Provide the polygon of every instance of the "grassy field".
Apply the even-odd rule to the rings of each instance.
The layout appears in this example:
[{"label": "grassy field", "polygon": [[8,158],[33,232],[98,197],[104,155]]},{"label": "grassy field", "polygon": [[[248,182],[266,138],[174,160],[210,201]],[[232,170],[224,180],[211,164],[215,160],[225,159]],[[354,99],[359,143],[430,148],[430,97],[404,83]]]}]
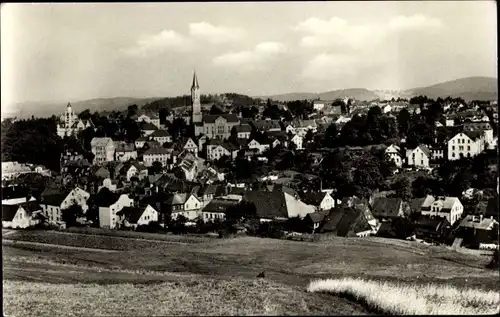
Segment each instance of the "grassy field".
[{"label": "grassy field", "polygon": [[398,284],[383,282],[376,282],[360,279],[344,278],[312,281],[307,290],[311,292],[324,292],[352,298],[356,301],[361,303],[371,310],[386,315],[459,315],[496,314],[500,313],[500,293],[493,291],[484,291],[473,289],[461,289],[449,286],[430,284],[418,286],[406,284]]},{"label": "grassy field", "polygon": [[[61,287],[87,287],[82,285],[126,284],[122,290],[129,289],[131,293],[140,291],[139,284],[151,285],[180,282],[194,278],[212,283],[222,283],[226,281],[261,281],[255,277],[261,272],[266,272],[264,281],[285,289],[292,289],[307,298],[306,302],[316,303],[316,308],[294,308],[293,314],[314,314],[320,311],[332,314],[364,314],[370,311],[348,299],[318,293],[306,293],[307,287],[312,280],[343,278],[347,277],[369,279],[376,282],[410,283],[414,285],[424,285],[434,283],[499,291],[498,272],[484,268],[491,259],[490,252],[474,254],[462,254],[450,249],[420,244],[414,242],[377,238],[336,238],[329,241],[315,242],[304,242],[246,237],[225,240],[221,239],[210,239],[197,243],[189,243],[189,237],[171,236],[169,241],[151,241],[96,235],[83,239],[81,235],[63,234],[55,232],[19,231],[6,238],[35,241],[42,237],[49,243],[93,247],[104,247],[121,251],[112,253],[84,252],[77,250],[66,250],[45,246],[3,246],[4,278],[9,284],[8,292],[27,292],[29,288],[20,286],[40,283],[34,289],[50,288],[52,284],[65,284]],[[267,314],[262,306],[256,306],[254,311],[241,309],[242,314]],[[226,307],[222,310],[204,310],[219,314],[231,314],[233,307]],[[278,308],[269,314],[282,311],[276,298]],[[11,309],[23,309],[20,304]],[[157,302],[157,297],[153,296],[150,301]],[[210,288],[207,293],[217,295]],[[190,313],[179,310],[179,314]],[[4,297],[4,301],[13,297]]]}]

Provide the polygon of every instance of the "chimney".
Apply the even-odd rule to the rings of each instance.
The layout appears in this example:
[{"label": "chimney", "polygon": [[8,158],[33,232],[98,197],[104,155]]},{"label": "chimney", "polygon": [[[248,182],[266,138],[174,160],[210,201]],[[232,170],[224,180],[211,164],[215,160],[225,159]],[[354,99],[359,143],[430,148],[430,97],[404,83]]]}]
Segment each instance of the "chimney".
[{"label": "chimney", "polygon": [[479,220],[481,223],[483,219],[483,215],[481,213]]}]

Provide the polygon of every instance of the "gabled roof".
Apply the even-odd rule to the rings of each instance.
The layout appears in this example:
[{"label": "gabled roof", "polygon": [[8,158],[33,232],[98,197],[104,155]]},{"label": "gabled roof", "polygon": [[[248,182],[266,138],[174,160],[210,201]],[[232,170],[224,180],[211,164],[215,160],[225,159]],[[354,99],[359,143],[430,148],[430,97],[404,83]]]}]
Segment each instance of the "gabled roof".
[{"label": "gabled roof", "polygon": [[267,192],[269,191],[259,191],[253,190],[251,191],[246,191],[244,194],[244,200],[254,203],[258,217],[261,218],[271,219],[276,218],[288,218],[287,206],[285,198],[284,193],[277,191]]},{"label": "gabled roof", "polygon": [[126,206],[116,213],[118,215],[123,215],[128,222],[132,224],[136,224],[145,211],[147,207],[130,207]]},{"label": "gabled roof", "polygon": [[[491,230],[494,225],[499,223],[494,219],[488,218],[484,218],[481,220],[479,216],[467,215],[465,218],[460,221],[460,223],[459,227],[473,228],[483,230]],[[476,221],[473,220],[475,219]]]},{"label": "gabled roof", "polygon": [[319,223],[323,221],[326,215],[326,213],[321,211],[319,212],[310,213],[305,217],[310,217],[314,224],[315,223]]},{"label": "gabled roof", "polygon": [[107,137],[94,137],[91,141],[91,146],[106,146],[110,143],[113,143],[113,141],[111,138]]},{"label": "gabled roof", "polygon": [[373,216],[366,205],[361,204],[351,207],[346,207],[342,206],[333,208],[325,218],[318,231],[323,232],[331,232],[336,233],[337,236],[351,236],[357,233],[373,229],[370,223],[374,221]]},{"label": "gabled roof", "polygon": [[170,135],[167,130],[157,130],[151,134],[150,137],[154,138],[157,137],[169,137]]},{"label": "gabled roof", "polygon": [[133,143],[119,142],[116,145],[116,152],[131,152],[135,151],[135,146]]},{"label": "gabled roof", "polygon": [[236,114],[222,114],[218,115],[203,115],[203,122],[206,123],[215,123],[216,120],[220,117],[224,118],[227,122],[235,123],[239,121],[238,116],[237,118]]},{"label": "gabled roof", "polygon": [[378,198],[375,198],[373,203],[372,212],[374,216],[379,218],[398,217],[398,214],[403,203],[403,200],[400,198],[393,198],[382,197]]},{"label": "gabled roof", "polygon": [[184,193],[177,193],[172,195],[166,200],[166,204],[170,205],[174,205],[183,204],[185,203],[189,196],[188,194]]},{"label": "gabled roof", "polygon": [[422,198],[417,198],[411,199],[409,203],[410,211],[411,214],[418,213],[420,213],[423,205],[426,198],[424,197]]},{"label": "gabled roof", "polygon": [[468,136],[471,140],[475,140],[480,139],[482,135],[482,131],[478,131],[477,130],[473,131],[464,131],[463,133]]},{"label": "gabled roof", "polygon": [[452,226],[450,224],[445,217],[434,216],[424,215],[420,215],[416,221],[415,222],[415,227],[420,229],[424,229],[432,231],[437,231],[441,229],[445,229],[442,227],[448,227]]},{"label": "gabled roof", "polygon": [[319,206],[327,194],[326,192],[309,192],[302,195],[301,194],[301,199],[304,203],[315,206]]},{"label": "gabled roof", "polygon": [[42,199],[42,204],[52,206],[60,206],[65,199],[67,198],[70,191],[66,191],[63,193],[53,194],[44,196]]},{"label": "gabled roof", "polygon": [[104,188],[97,193],[98,194],[92,195],[89,199],[89,201],[96,205],[100,207],[108,207],[116,202],[117,202],[121,195],[117,193],[114,193]]},{"label": "gabled roof", "polygon": [[149,131],[151,130],[155,130],[155,131],[159,129],[154,125],[154,124],[146,122],[141,122],[140,127],[141,130],[145,130]]},{"label": "gabled roof", "polygon": [[265,134],[267,137],[274,140],[275,139],[287,139],[288,137],[288,135],[286,131],[281,131],[281,130],[279,131],[266,131]]},{"label": "gabled roof", "polygon": [[19,209],[20,206],[18,205],[3,205],[2,203],[2,221],[12,221],[17,213]]},{"label": "gabled roof", "polygon": [[431,152],[430,151],[426,145],[420,145],[416,148],[420,148],[420,149],[425,155],[429,157],[431,156]]},{"label": "gabled roof", "polygon": [[202,186],[198,192],[198,194],[199,196],[206,195],[210,194],[215,195],[217,190],[217,185],[210,184]]},{"label": "gabled roof", "polygon": [[256,129],[260,130],[279,129],[281,130],[280,120],[254,120],[250,122]]},{"label": "gabled roof", "polygon": [[208,205],[203,208],[202,212],[223,213],[225,213],[227,209],[237,204],[238,202],[234,200],[221,199],[215,198]]},{"label": "gabled roof", "polygon": [[146,136],[143,136],[139,137],[139,138],[134,141],[136,142],[145,142],[149,140],[150,139]]},{"label": "gabled roof", "polygon": [[250,125],[245,123],[241,123],[241,124],[234,127],[234,128],[237,133],[250,132],[251,132],[252,129]]},{"label": "gabled roof", "polygon": [[159,154],[166,155],[170,153],[171,152],[167,149],[162,147],[153,147],[155,148],[151,148],[146,151],[145,151],[143,155],[161,155]]}]

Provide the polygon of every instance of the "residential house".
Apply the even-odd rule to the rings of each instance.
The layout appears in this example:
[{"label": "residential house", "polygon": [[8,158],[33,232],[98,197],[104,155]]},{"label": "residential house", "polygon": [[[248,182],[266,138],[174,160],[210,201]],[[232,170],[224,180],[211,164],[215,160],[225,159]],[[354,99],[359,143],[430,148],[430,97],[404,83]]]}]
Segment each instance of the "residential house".
[{"label": "residential house", "polygon": [[431,146],[433,147],[428,147],[431,153],[431,162],[437,162],[442,161],[445,157],[445,155],[446,149],[440,146]]},{"label": "residential house", "polygon": [[134,144],[130,143],[131,144],[124,142],[116,142],[115,147],[115,159],[118,161],[124,162],[137,159],[137,152],[135,148]]},{"label": "residential house", "polygon": [[217,189],[217,185],[207,184],[205,185],[204,185],[198,190],[197,195],[203,206],[205,206],[209,204],[214,198],[216,194]]},{"label": "residential house", "polygon": [[202,122],[195,124],[195,136],[200,136],[198,135],[204,134],[211,139],[218,138],[226,139],[230,137],[232,128],[240,124],[238,117],[234,114],[223,114],[219,115],[203,115]]},{"label": "residential house", "polygon": [[319,111],[323,110],[324,107],[327,102],[323,100],[314,100],[313,103],[313,109]]},{"label": "residential house", "polygon": [[416,238],[431,242],[445,242],[451,231],[451,225],[448,220],[444,217],[424,215],[420,215],[415,222],[414,227],[414,234]]},{"label": "residential house", "polygon": [[74,205],[80,206],[84,214],[87,212],[88,208],[87,201],[91,194],[77,187],[72,190],[55,193],[53,193],[46,195],[42,195],[40,205],[42,209],[44,215],[47,217],[48,221],[53,223],[62,221],[62,210],[66,209]]},{"label": "residential house", "polygon": [[224,181],[225,179],[225,173],[220,171],[213,166],[210,166],[205,169],[201,170],[198,174],[198,180],[207,184],[210,184],[214,182],[220,181]]},{"label": "residential house", "polygon": [[2,162],[2,180],[12,180],[18,177],[18,176],[22,174],[31,173],[31,168],[25,164],[21,164],[17,162]]},{"label": "residential house", "polygon": [[137,149],[141,149],[149,139],[147,136],[143,136],[139,137],[136,141],[135,139],[135,146]]},{"label": "residential house", "polygon": [[266,150],[270,148],[270,144],[262,142],[258,142],[256,139],[252,139],[248,144],[247,147],[250,149],[257,149],[259,154],[261,154],[265,152]]},{"label": "residential house", "polygon": [[333,208],[324,218],[324,219],[317,229],[317,232],[322,233],[329,233],[337,236],[350,237],[363,237],[375,234],[380,226],[378,222],[371,213],[367,205],[365,204],[357,204],[350,206],[343,205]]},{"label": "residential house", "polygon": [[410,212],[410,207],[406,204],[405,204],[401,198],[378,197],[373,199],[371,206],[372,206],[372,213],[375,218],[382,222],[392,220],[396,218],[401,218],[408,217]]},{"label": "residential house", "polygon": [[128,206],[124,207],[119,211],[116,214],[119,218],[118,222],[120,226],[137,228],[139,226],[143,225],[147,225],[151,222],[157,222],[159,218],[158,213],[150,204],[144,207],[134,207]]},{"label": "residential house", "polygon": [[2,204],[2,228],[26,228],[36,224],[40,221],[35,218],[37,214],[41,213],[41,208],[36,201],[14,204],[6,205]]},{"label": "residential house", "polygon": [[426,199],[423,204],[421,208],[421,214],[424,215],[436,216],[445,217],[452,226],[456,221],[460,219],[463,213],[464,209],[462,204],[457,197],[438,197],[436,200],[433,196],[434,199]]},{"label": "residential house", "polygon": [[335,199],[327,192],[306,192],[308,193],[304,193],[301,197],[301,200],[305,203],[309,205],[315,206],[318,210],[329,210],[335,207]]},{"label": "residential house", "polygon": [[389,158],[389,159],[393,161],[397,167],[401,168],[403,163],[403,157],[401,154],[401,150],[399,146],[393,144],[386,148],[385,153]]},{"label": "residential house", "polygon": [[472,157],[481,153],[485,148],[485,144],[483,136],[480,131],[466,131],[457,134],[452,138],[448,141],[448,160],[457,160],[463,157]]},{"label": "residential house", "polygon": [[106,162],[114,161],[115,149],[115,145],[112,139],[108,137],[98,138],[96,137],[91,140],[91,150],[94,155],[93,164],[103,164]]},{"label": "residential house", "polygon": [[420,215],[422,211],[422,206],[426,206],[424,207],[427,211],[434,200],[435,200],[433,196],[429,195],[425,196],[427,197],[415,198],[411,199],[409,202],[410,213],[410,217],[413,219],[417,219],[419,215]]},{"label": "residential house", "polygon": [[303,137],[298,134],[296,134],[292,137],[291,142],[296,146],[294,147],[298,150],[302,150],[303,148]]},{"label": "residential house", "polygon": [[198,153],[199,149],[195,141],[191,138],[187,137],[183,137],[178,143],[178,145],[177,147],[179,151],[186,151],[192,153],[196,156],[198,156]]},{"label": "residential house", "polygon": [[243,191],[242,194],[244,200],[252,203],[255,205],[257,214],[261,222],[276,220],[284,220],[298,216],[302,218],[308,214],[316,211],[314,206],[307,205],[289,194],[282,191],[262,191],[254,190],[252,191]]},{"label": "residential house", "polygon": [[89,204],[93,210],[95,208],[99,216],[99,227],[104,228],[115,229],[119,222],[119,218],[116,214],[125,207],[131,207],[134,205],[134,201],[126,194],[113,193],[109,190],[102,188],[96,195],[92,195],[89,199]]},{"label": "residential house", "polygon": [[157,130],[148,136],[151,138],[156,141],[161,145],[162,145],[165,143],[171,143],[172,141],[172,137],[168,132],[167,130]]},{"label": "residential house", "polygon": [[194,181],[198,175],[198,174],[202,172],[205,168],[204,164],[205,160],[201,158],[196,156],[190,152],[187,152],[184,156],[180,161],[178,165],[183,172],[186,180],[190,181]]},{"label": "residential house", "polygon": [[273,120],[267,119],[269,120],[253,120],[249,123],[254,127],[256,131],[262,132],[281,131],[281,127],[280,122],[279,120]]},{"label": "residential house", "polygon": [[158,127],[151,123],[146,122],[142,122],[140,125],[140,129],[144,135],[145,136],[149,136],[159,129],[158,128]]},{"label": "residential house", "polygon": [[167,199],[166,203],[167,207],[171,212],[171,218],[175,220],[178,217],[182,215],[188,220],[194,220],[200,216],[199,212],[202,207],[202,203],[194,194],[180,193],[174,193],[171,197]]},{"label": "residential house", "polygon": [[145,166],[148,167],[152,166],[154,162],[160,162],[164,167],[167,163],[171,156],[171,151],[165,148],[161,147],[156,147],[158,148],[150,148],[144,152],[143,157],[143,161]]},{"label": "residential house", "polygon": [[429,167],[429,162],[431,158],[431,154],[430,151],[427,146],[423,145],[420,145],[414,149],[408,149],[406,152],[407,163],[409,166],[424,167]]},{"label": "residential house", "polygon": [[307,214],[304,218],[304,221],[308,230],[308,232],[314,233],[319,227],[323,221],[328,212],[324,210],[323,211],[319,211],[312,213]]},{"label": "residential house", "polygon": [[148,169],[142,164],[138,162],[134,161],[130,162],[127,162],[118,166],[117,167],[115,176],[121,176],[125,178],[128,182],[130,182],[132,177],[136,177],[140,180],[144,179],[148,177]]},{"label": "residential house", "polygon": [[308,131],[312,131],[314,133],[318,132],[317,131],[317,125],[315,120],[302,120],[298,119],[300,120],[295,120],[291,122],[291,124],[293,128],[292,129],[288,128],[287,133],[290,132],[294,134],[297,134],[303,137],[307,134]]},{"label": "residential house", "polygon": [[229,208],[238,204],[237,200],[224,199],[220,198],[215,198],[208,203],[202,210],[202,218],[204,222],[208,222],[216,220],[216,219],[223,220],[226,218],[226,213]]},{"label": "residential house", "polygon": [[159,113],[150,113],[148,114],[141,114],[136,120],[136,122],[142,123],[143,122],[150,123],[154,125],[158,128],[160,128],[160,118],[158,114]]},{"label": "residential house", "polygon": [[463,218],[457,228],[456,237],[463,238],[463,245],[466,246],[478,247],[481,244],[498,244],[498,228],[499,224],[497,220],[493,219],[493,217],[487,218],[480,215],[479,216],[473,215],[468,215]]},{"label": "residential house", "polygon": [[265,133],[265,137],[269,140],[271,141],[271,147],[274,148],[279,145],[285,148],[288,147],[288,141],[289,137],[286,131],[270,131]]},{"label": "residential house", "polygon": [[246,123],[240,123],[242,124],[233,127],[234,133],[236,134],[237,138],[244,139],[249,139],[252,129],[250,125]]}]

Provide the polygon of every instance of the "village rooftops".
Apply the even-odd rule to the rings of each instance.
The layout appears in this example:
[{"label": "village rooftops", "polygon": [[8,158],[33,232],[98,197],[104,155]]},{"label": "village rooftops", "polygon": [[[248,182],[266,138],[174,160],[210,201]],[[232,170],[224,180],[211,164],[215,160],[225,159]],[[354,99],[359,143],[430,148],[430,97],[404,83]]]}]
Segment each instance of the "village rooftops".
[{"label": "village rooftops", "polygon": [[154,147],[152,148],[151,148],[146,151],[145,151],[144,155],[168,155],[171,151],[168,149],[161,147]]},{"label": "village rooftops", "polygon": [[150,137],[169,137],[170,135],[167,130],[157,130],[151,134]]},{"label": "village rooftops", "polygon": [[253,131],[250,125],[245,123],[246,124],[241,124],[234,127],[235,131],[238,133],[245,133]]},{"label": "village rooftops", "polygon": [[319,206],[327,194],[326,192],[307,192],[309,193],[304,193],[301,197],[302,201],[307,204],[309,204],[315,206]]},{"label": "village rooftops", "polygon": [[146,122],[141,122],[140,127],[141,131],[142,130],[150,131],[153,130],[155,131],[159,129],[154,125],[154,124]]},{"label": "village rooftops", "polygon": [[489,218],[485,218],[481,216],[467,215],[465,218],[460,221],[460,223],[459,227],[463,227],[470,228],[486,230],[491,230],[495,224],[499,225],[497,221],[491,217]]},{"label": "village rooftops", "polygon": [[393,198],[381,197],[379,198],[375,198],[373,203],[372,212],[375,217],[387,217],[391,218],[405,215],[401,214],[403,201],[401,198]]},{"label": "village rooftops", "polygon": [[206,123],[215,123],[216,120],[220,117],[224,118],[227,122],[231,122],[236,123],[239,121],[238,117],[234,114],[222,114],[218,115],[203,115],[203,122]]},{"label": "village rooftops", "polygon": [[221,213],[225,213],[227,210],[229,208],[236,205],[239,201],[224,199],[216,198],[212,200],[211,199],[210,203],[205,206],[202,211],[204,212]]},{"label": "village rooftops", "polygon": [[131,223],[135,224],[140,218],[144,212],[146,208],[147,207],[131,207],[128,206],[124,207],[119,211],[116,214],[120,216],[123,215],[128,222]]}]

